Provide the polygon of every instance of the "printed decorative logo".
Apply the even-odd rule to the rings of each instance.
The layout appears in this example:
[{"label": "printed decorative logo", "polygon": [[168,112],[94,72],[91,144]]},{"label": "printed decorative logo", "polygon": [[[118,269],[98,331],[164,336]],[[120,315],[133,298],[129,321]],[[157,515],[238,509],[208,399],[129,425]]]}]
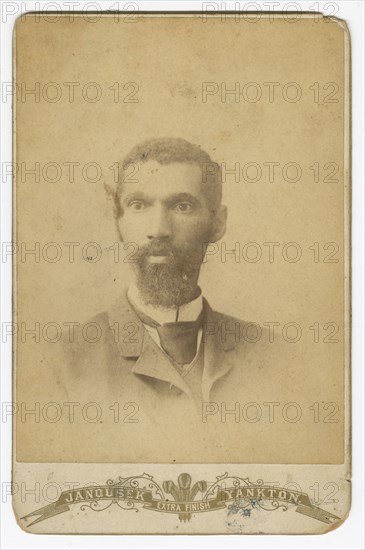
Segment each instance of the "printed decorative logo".
[{"label": "printed decorative logo", "polygon": [[190,521],[193,514],[216,511],[226,508],[228,515],[239,513],[248,518],[253,509],[260,509],[268,512],[280,509],[287,511],[289,506],[296,506],[296,512],[300,513],[327,524],[338,522],[340,518],[312,504],[307,494],[283,488],[272,487],[260,479],[253,483],[248,479],[226,474],[217,477],[215,482],[209,484],[203,480],[192,483],[192,479],[189,473],[183,473],[178,476],[177,485],[173,480],[163,481],[162,488],[154,481],[153,476],[143,473],[142,475],[125,478],[119,477],[117,481],[108,480],[106,484],[98,487],[92,486],[62,492],[57,501],[30,513],[21,518],[25,520],[39,515],[30,525],[34,524],[70,510],[70,506],[81,504],[81,510],[88,508],[95,511],[101,511],[115,505],[124,510],[133,510],[138,511],[138,505],[147,510],[165,513],[178,514],[180,521]]}]

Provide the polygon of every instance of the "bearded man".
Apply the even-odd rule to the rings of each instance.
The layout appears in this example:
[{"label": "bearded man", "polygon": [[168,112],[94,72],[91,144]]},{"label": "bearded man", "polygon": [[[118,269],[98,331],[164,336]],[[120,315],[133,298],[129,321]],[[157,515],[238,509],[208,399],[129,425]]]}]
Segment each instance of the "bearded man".
[{"label": "bearded man", "polygon": [[[262,345],[264,337],[260,327],[214,311],[203,296],[198,283],[200,270],[208,244],[217,242],[225,234],[227,210],[221,203],[222,195],[220,167],[199,147],[179,138],[161,138],[148,140],[132,149],[122,164],[115,196],[115,220],[120,239],[134,251],[129,257],[132,269],[132,280],[110,310],[97,315],[92,321],[102,336],[97,341],[88,342],[80,333],[66,347],[67,355],[58,371],[58,384],[66,390],[68,400],[79,403],[93,403],[103,409],[103,426],[98,422],[92,428],[88,424],[78,433],[78,442],[87,437],[97,441],[105,460],[147,462],[201,461],[208,462],[239,460],[242,455],[236,439],[240,437],[241,406],[261,397],[270,400],[272,386],[264,364],[268,356]],[[104,420],[109,409],[117,425],[108,428]],[[227,420],[229,415],[236,429],[234,435]]]}]

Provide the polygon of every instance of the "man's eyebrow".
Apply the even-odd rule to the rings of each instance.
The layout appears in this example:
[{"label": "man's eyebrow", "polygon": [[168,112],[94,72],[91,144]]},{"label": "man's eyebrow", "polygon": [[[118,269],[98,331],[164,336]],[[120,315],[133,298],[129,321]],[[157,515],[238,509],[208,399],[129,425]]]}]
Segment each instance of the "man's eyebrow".
[{"label": "man's eyebrow", "polygon": [[[174,193],[164,198],[163,202],[170,204],[175,203],[179,201],[189,201],[195,205],[199,205],[200,203],[199,199],[193,195],[189,193],[185,192],[179,193]],[[125,197],[122,197],[122,202],[127,203],[133,200],[139,200],[148,202],[154,200],[150,196],[145,193],[141,191],[136,191],[126,195]]]},{"label": "man's eyebrow", "polygon": [[170,203],[180,201],[189,201],[193,203],[194,204],[200,204],[200,202],[198,198],[193,195],[189,194],[191,193],[181,192],[183,193],[177,193],[170,195],[166,198],[166,201]]},{"label": "man's eyebrow", "polygon": [[132,200],[148,200],[149,198],[146,194],[141,191],[135,191],[135,192],[127,194],[122,200],[124,201],[122,202],[128,202]]}]

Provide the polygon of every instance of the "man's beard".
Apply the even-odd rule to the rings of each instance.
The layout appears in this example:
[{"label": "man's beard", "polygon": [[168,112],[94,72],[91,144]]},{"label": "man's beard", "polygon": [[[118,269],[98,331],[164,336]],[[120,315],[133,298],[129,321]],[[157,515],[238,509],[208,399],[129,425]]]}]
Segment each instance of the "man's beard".
[{"label": "man's beard", "polygon": [[[197,251],[192,251],[186,247],[175,247],[170,244],[155,240],[150,243],[139,248],[135,256],[136,261],[137,284],[144,303],[163,308],[167,308],[176,307],[190,301],[197,292],[197,280],[203,256],[203,250]],[[168,259],[163,263],[153,263],[148,261],[148,256],[164,256]]]}]

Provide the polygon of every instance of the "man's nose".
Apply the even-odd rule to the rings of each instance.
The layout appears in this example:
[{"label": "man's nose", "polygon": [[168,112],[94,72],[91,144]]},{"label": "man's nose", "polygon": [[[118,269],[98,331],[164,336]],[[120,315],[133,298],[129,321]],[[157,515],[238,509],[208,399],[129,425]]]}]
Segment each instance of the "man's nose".
[{"label": "man's nose", "polygon": [[161,205],[157,205],[152,209],[150,223],[148,230],[148,239],[167,239],[171,237],[172,233],[171,228],[171,224],[169,214],[166,208]]}]

